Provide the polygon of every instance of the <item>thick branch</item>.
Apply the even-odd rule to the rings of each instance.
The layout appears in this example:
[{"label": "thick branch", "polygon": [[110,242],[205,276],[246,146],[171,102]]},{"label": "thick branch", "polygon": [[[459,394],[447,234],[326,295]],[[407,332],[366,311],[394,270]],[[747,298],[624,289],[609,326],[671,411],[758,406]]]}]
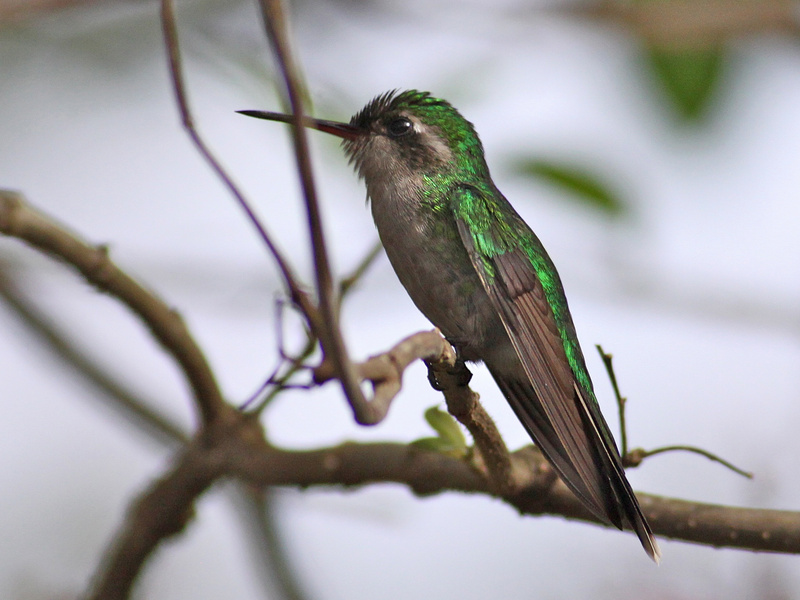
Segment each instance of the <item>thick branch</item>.
[{"label": "thick branch", "polygon": [[[552,470],[537,449],[528,446],[511,454],[515,473],[526,473],[527,487],[519,492],[504,496],[494,493],[489,482],[464,461],[442,454],[420,450],[412,446],[386,443],[361,444],[349,443],[337,447],[310,451],[287,451],[269,448],[262,452],[235,452],[227,454],[233,461],[227,467],[240,478],[253,484],[290,486],[304,488],[321,485],[352,487],[385,482],[401,483],[419,495],[429,495],[452,491],[478,493],[500,497],[523,514],[536,515],[551,515],[600,524],[560,480],[556,480]],[[646,517],[657,535],[677,540],[719,547],[792,554],[800,554],[800,512],[743,508],[701,503],[637,493]]]},{"label": "thick branch", "polygon": [[[395,483],[407,486],[417,495],[426,496],[451,491],[482,494],[502,499],[522,514],[552,515],[599,524],[597,520],[556,476],[539,451],[529,446],[510,454],[517,491],[499,493],[495,485],[466,461],[444,454],[422,450],[414,446],[394,443],[344,444],[336,447],[305,451],[289,451],[266,446],[258,422],[249,415],[233,412],[231,418],[211,425],[198,436],[167,475],[152,486],[133,507],[99,570],[92,588],[91,599],[117,600],[127,597],[138,572],[161,541],[181,531],[188,523],[194,502],[219,477],[232,476],[251,486],[287,486],[305,489],[314,486],[356,487],[379,483]],[[664,537],[714,546],[784,553],[800,553],[800,513],[719,506],[639,494],[641,506],[655,533]]]},{"label": "thick branch", "polygon": [[178,459],[170,471],[146,490],[133,505],[99,567],[87,598],[91,600],[122,600],[128,598],[134,582],[146,561],[162,541],[183,531],[193,515],[193,506],[196,499],[227,471],[227,460],[219,454],[235,443],[239,451],[250,452],[263,445],[262,432],[257,422],[238,413],[232,413],[232,418],[216,421],[203,430]]},{"label": "thick branch", "polygon": [[123,528],[115,534],[113,544],[100,566],[87,598],[91,600],[121,600],[128,598],[134,582],[147,560],[161,541],[182,531],[193,514],[192,507],[194,502],[214,481],[220,473],[208,465],[202,454],[190,450],[165,477],[155,482],[134,505],[123,523]]},{"label": "thick branch", "polygon": [[[413,446],[394,443],[347,443],[335,447],[305,451],[289,451],[266,446],[257,438],[257,423],[242,415],[240,424],[217,436],[212,444],[208,435],[203,443],[194,444],[180,464],[199,464],[202,472],[232,475],[251,485],[264,486],[289,486],[304,489],[314,486],[356,487],[379,483],[398,483],[409,487],[415,494],[426,496],[451,491],[484,494],[502,498],[522,514],[551,515],[600,524],[563,483],[558,480],[539,451],[530,445],[510,454],[515,473],[525,473],[525,488],[518,492],[504,495],[494,492],[491,483],[467,462],[444,454],[421,450]],[[639,493],[638,497],[647,518],[657,535],[673,539],[713,546],[792,554],[800,554],[800,512],[743,508],[700,503]],[[205,453],[208,457],[198,463],[191,453]],[[182,478],[180,466],[169,477]]]}]

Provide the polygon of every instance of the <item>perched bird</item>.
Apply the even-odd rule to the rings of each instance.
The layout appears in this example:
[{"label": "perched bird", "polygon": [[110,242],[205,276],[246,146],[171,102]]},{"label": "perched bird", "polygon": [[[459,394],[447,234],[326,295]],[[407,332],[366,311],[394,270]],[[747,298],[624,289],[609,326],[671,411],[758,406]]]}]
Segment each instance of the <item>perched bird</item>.
[{"label": "perched bird", "polygon": [[[558,274],[542,243],[495,186],[485,160],[483,148],[472,124],[446,101],[421,91],[388,92],[376,97],[351,119],[349,124],[309,118],[302,124],[342,138],[344,151],[365,182],[376,227],[393,268],[416,306],[442,332],[464,361],[483,361],[526,430],[562,479],[590,511],[600,519],[621,529],[627,523],[635,531],[648,555],[658,563],[660,550],[626,477],[611,431],[600,412]],[[239,111],[245,115],[293,124],[289,115],[259,111]]]}]

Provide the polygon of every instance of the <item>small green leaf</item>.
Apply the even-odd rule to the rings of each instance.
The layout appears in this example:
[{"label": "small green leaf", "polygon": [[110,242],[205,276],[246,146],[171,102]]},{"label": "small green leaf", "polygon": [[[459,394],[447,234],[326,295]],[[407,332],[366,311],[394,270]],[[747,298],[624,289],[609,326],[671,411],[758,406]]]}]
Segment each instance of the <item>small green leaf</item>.
[{"label": "small green leaf", "polygon": [[438,437],[427,437],[413,441],[410,445],[422,449],[447,454],[458,458],[466,456],[468,451],[465,437],[458,424],[449,413],[445,412],[435,406],[426,410],[425,419],[437,433]]},{"label": "small green leaf", "polygon": [[453,445],[459,447],[466,448],[466,439],[457,421],[448,413],[439,409],[436,405],[426,410],[424,415],[426,420],[429,424],[439,435],[439,437]]},{"label": "small green leaf", "polygon": [[599,177],[580,167],[541,159],[529,159],[519,162],[515,170],[522,175],[534,177],[568,192],[581,201],[614,217],[622,216],[626,209],[625,205],[617,195],[601,182]]},{"label": "small green leaf", "polygon": [[669,99],[682,117],[688,121],[698,121],[708,114],[708,109],[721,81],[725,56],[722,48],[699,48],[675,49],[652,46],[646,49],[648,64],[662,85]]}]

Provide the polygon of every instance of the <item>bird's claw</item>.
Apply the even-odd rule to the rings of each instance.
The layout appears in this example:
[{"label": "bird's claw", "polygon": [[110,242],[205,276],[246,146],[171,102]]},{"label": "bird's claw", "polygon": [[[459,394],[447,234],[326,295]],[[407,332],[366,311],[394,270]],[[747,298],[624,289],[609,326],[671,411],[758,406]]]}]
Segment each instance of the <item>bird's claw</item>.
[{"label": "bird's claw", "polygon": [[471,380],[472,374],[463,360],[457,359],[453,366],[444,366],[426,361],[424,362],[428,368],[428,380],[434,390],[441,392],[452,386],[440,380],[441,373],[454,379],[455,385],[459,387],[467,386]]}]

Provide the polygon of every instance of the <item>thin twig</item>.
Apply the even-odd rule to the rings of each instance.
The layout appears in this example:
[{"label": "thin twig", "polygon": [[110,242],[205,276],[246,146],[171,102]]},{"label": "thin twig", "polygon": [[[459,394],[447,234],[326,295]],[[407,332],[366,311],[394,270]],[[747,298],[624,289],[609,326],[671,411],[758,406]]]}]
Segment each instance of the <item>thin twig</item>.
[{"label": "thin twig", "polygon": [[297,67],[289,43],[284,10],[280,0],[261,0],[262,14],[266,30],[285,82],[294,120],[293,137],[297,164],[305,201],[314,259],[319,307],[323,322],[323,328],[315,332],[319,337],[326,355],[333,363],[337,377],[359,423],[372,424],[367,415],[374,414],[360,389],[354,367],[350,361],[338,322],[337,305],[318,202],[314,185],[306,132],[302,125],[304,116],[303,101]]},{"label": "thin twig", "polygon": [[671,445],[657,448],[650,450],[645,450],[640,448],[634,449],[626,456],[624,461],[626,466],[638,466],[645,458],[668,452],[677,451],[684,451],[698,454],[722,465],[738,474],[750,479],[754,477],[753,473],[737,467],[730,462],[709,451],[694,446],[684,445]]},{"label": "thin twig", "polygon": [[[282,391],[291,387],[298,387],[296,386],[291,386],[289,382],[299,372],[310,368],[304,362],[313,355],[316,349],[317,339],[309,334],[305,345],[298,354],[289,361],[289,367],[279,376],[275,373],[264,385],[258,395],[265,389],[270,386],[274,386],[251,412],[256,413],[261,413],[277,396]],[[310,385],[301,385],[302,389],[308,389]]]},{"label": "thin twig", "polygon": [[275,260],[288,292],[294,303],[298,305],[310,321],[311,327],[320,325],[315,309],[302,288],[289,263],[284,257],[240,190],[218,161],[197,131],[188,103],[182,71],[182,66],[172,0],[161,0],[161,21],[169,61],[170,75],[183,126],[194,145],[240,206]]},{"label": "thin twig", "polygon": [[621,395],[617,380],[613,366],[613,355],[605,352],[600,344],[595,344],[600,355],[613,388],[618,408],[620,427],[620,438],[621,448],[620,453],[623,458],[627,456],[628,452],[628,444],[625,411],[627,399]]},{"label": "thin twig", "polygon": [[748,478],[752,478],[753,474],[737,467],[730,462],[706,450],[694,446],[682,445],[672,445],[649,450],[639,448],[628,451],[625,416],[626,398],[621,396],[613,366],[613,355],[605,352],[599,344],[595,346],[600,354],[613,387],[619,409],[622,448],[621,455],[624,466],[629,467],[639,466],[645,458],[658,454],[674,451],[686,451],[701,455],[724,466],[737,473]]},{"label": "thin twig", "polygon": [[[279,355],[279,362],[271,374],[239,409],[245,410],[262,395],[268,387],[273,386],[271,390],[251,412],[256,413],[261,413],[281,391],[290,387],[289,383],[296,373],[311,368],[304,363],[314,354],[319,340],[309,328],[304,327],[305,343],[302,349],[295,356],[291,356],[285,351],[284,336],[284,328],[283,324],[284,318],[285,302],[279,297],[275,304],[276,309],[275,320],[276,336]],[[290,367],[280,374],[282,369],[288,361]],[[305,389],[310,388],[306,384]]]},{"label": "thin twig", "polygon": [[[256,392],[244,403],[240,406],[240,410],[244,410],[263,394],[270,385],[275,387],[263,398],[253,412],[261,412],[287,385],[294,375],[305,368],[305,361],[313,355],[318,341],[317,337],[309,329],[305,329],[306,339],[304,347],[294,356],[288,356],[284,349],[283,342],[283,303],[279,300],[277,306],[276,326],[279,351],[282,361],[269,377],[261,384]],[[382,246],[379,241],[364,257],[349,275],[340,280],[339,288],[340,292],[339,297],[340,303],[363,276],[382,250]],[[291,366],[282,375],[278,375],[283,365],[287,359]]]},{"label": "thin twig", "polygon": [[314,183],[306,131],[303,125],[304,105],[298,69],[294,60],[288,38],[284,8],[280,0],[263,0],[261,4],[266,30],[285,83],[291,109],[295,122],[292,131],[299,174],[304,195],[311,239],[320,304],[324,302],[322,296],[327,296],[331,301],[334,292],[333,283],[324,235],[322,221]]}]

